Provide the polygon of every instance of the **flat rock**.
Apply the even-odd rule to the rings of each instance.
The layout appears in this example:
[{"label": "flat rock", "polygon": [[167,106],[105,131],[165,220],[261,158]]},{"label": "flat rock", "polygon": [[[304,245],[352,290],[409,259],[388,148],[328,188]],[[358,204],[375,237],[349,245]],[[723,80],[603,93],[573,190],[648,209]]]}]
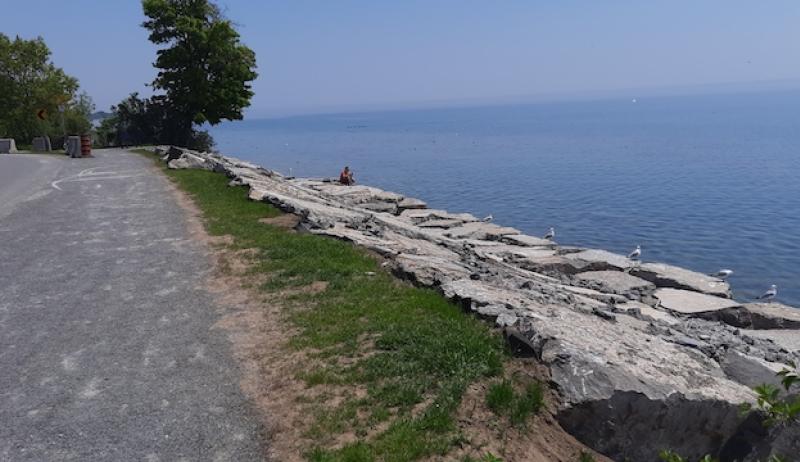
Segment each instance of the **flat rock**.
[{"label": "flat rock", "polygon": [[394,203],[390,202],[367,202],[359,205],[360,207],[371,211],[378,212],[395,214],[398,210],[398,206]]},{"label": "flat rock", "polygon": [[440,228],[447,229],[459,226],[463,224],[464,222],[460,220],[446,219],[432,219],[420,223],[416,226],[427,228]]},{"label": "flat rock", "polygon": [[773,363],[738,352],[734,350],[730,350],[725,355],[720,364],[727,377],[737,382],[750,387],[754,387],[764,384],[771,384],[780,387],[780,381],[776,374],[786,367],[784,364]]},{"label": "flat rock", "polygon": [[[721,311],[708,318],[715,320],[737,327],[756,329],[785,329],[800,330],[800,310],[796,308],[791,307],[778,303],[749,303]],[[800,331],[796,333],[800,337]]]},{"label": "flat rock", "polygon": [[454,228],[449,229],[444,235],[457,239],[499,240],[503,236],[507,235],[520,234],[518,230],[508,227],[504,227],[489,223],[481,222],[469,222]]},{"label": "flat rock", "polygon": [[565,254],[563,258],[574,263],[577,271],[597,271],[612,270],[621,271],[631,267],[635,264],[625,256],[602,250],[591,249]]},{"label": "flat rock", "polygon": [[742,329],[741,334],[756,338],[769,340],[773,342],[777,345],[790,351],[800,354],[800,336],[796,331],[784,329],[766,329],[760,330]]},{"label": "flat rock", "polygon": [[[778,303],[749,303],[742,306],[743,311],[749,314],[750,319],[750,323],[749,327],[756,329],[800,329],[800,309],[795,308]],[[796,334],[800,337],[800,331]]]},{"label": "flat rock", "polygon": [[600,291],[617,294],[624,294],[634,292],[650,291],[655,289],[655,285],[649,282],[621,271],[592,271],[576,274],[576,279],[587,283]]},{"label": "flat rock", "polygon": [[537,237],[520,234],[514,235],[506,235],[501,238],[501,242],[519,246],[538,247],[554,247],[555,243],[549,240]]},{"label": "flat rock", "polygon": [[654,283],[658,287],[664,287],[688,290],[725,297],[730,297],[730,288],[729,284],[718,279],[707,275],[682,268],[661,263],[645,263],[632,269],[631,274]]},{"label": "flat rock", "polygon": [[624,303],[615,305],[615,309],[623,313],[649,320],[660,321],[670,325],[679,323],[680,319],[665,311],[656,309],[647,304],[635,301],[628,301]]},{"label": "flat rock", "polygon": [[659,299],[662,308],[678,313],[689,315],[696,315],[704,313],[714,312],[740,306],[739,303],[733,300],[681,289],[663,288],[655,291],[655,297]]},{"label": "flat rock", "polygon": [[427,209],[427,203],[419,199],[406,197],[397,204],[400,210],[419,209]]},{"label": "flat rock", "polygon": [[467,213],[451,213],[443,210],[433,209],[406,209],[401,212],[400,217],[416,224],[429,220],[436,219],[443,219],[458,220],[464,222],[477,222],[478,219],[472,215]]}]

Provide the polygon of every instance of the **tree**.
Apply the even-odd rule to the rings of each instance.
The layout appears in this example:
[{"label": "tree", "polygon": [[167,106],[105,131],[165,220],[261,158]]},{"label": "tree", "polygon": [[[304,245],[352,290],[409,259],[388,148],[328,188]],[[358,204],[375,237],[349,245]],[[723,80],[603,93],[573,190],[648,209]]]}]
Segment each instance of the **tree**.
[{"label": "tree", "polygon": [[34,136],[63,134],[59,112],[63,111],[66,120],[69,120],[72,133],[79,134],[86,131],[90,126],[85,109],[92,107],[90,98],[84,93],[77,95],[78,81],[50,62],[50,51],[42,38],[27,40],[17,37],[13,40],[0,32],[0,132],[0,136],[10,136],[18,139],[23,143],[29,143]]},{"label": "tree", "polygon": [[231,21],[224,17],[217,6],[207,0],[143,0],[142,5],[147,20],[142,24],[150,33],[149,38],[154,44],[166,47],[158,50],[155,65],[159,70],[157,77],[152,83],[154,89],[164,91],[164,101],[168,119],[165,123],[165,137],[167,142],[185,146],[205,135],[194,131],[195,125],[206,124],[216,125],[223,120],[239,120],[243,118],[242,110],[250,104],[253,93],[250,82],[257,78],[255,54],[251,49],[240,43],[239,36]]}]

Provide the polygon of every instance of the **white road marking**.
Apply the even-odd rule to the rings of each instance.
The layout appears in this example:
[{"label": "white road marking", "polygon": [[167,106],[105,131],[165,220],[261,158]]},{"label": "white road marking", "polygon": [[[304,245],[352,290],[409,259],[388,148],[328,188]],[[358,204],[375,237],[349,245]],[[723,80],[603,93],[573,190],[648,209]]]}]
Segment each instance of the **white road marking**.
[{"label": "white road marking", "polygon": [[80,172],[76,175],[73,175],[53,181],[50,185],[55,189],[62,191],[64,190],[59,186],[62,183],[75,182],[108,180],[132,178],[142,176],[146,173],[141,170],[125,170],[117,172],[111,171],[95,171],[100,167],[94,167],[96,168],[87,169]]}]

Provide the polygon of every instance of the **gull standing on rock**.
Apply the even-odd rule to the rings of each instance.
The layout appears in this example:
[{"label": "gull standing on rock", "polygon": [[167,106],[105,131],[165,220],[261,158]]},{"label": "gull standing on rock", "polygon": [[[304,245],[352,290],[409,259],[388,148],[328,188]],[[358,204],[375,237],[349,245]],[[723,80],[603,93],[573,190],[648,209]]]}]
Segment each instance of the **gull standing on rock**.
[{"label": "gull standing on rock", "polygon": [[771,302],[777,295],[777,286],[774,284],[770,286],[770,287],[765,293],[758,297],[758,299],[762,300],[766,300],[767,302]]},{"label": "gull standing on rock", "polygon": [[717,278],[723,281],[725,280],[733,274],[733,270],[727,269],[721,269],[715,273],[709,275]]},{"label": "gull standing on rock", "polygon": [[487,223],[492,221],[493,219],[493,215],[491,214],[482,219],[483,222],[487,222]]},{"label": "gull standing on rock", "polygon": [[637,245],[635,249],[628,255],[628,259],[633,260],[638,260],[641,256],[641,246]]},{"label": "gull standing on rock", "polygon": [[544,237],[544,239],[549,240],[553,240],[555,236],[555,231],[553,227],[550,227],[548,232],[547,233]]}]

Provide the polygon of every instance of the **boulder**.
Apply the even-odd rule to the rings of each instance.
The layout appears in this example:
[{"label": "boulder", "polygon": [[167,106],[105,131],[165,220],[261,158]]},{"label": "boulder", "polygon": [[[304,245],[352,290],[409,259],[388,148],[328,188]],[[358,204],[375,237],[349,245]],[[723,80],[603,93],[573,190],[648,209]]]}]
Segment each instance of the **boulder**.
[{"label": "boulder", "polygon": [[704,274],[673,266],[661,263],[645,263],[632,269],[631,274],[653,283],[658,287],[663,287],[689,290],[724,297],[730,298],[730,288],[729,284],[716,278]]},{"label": "boulder", "polygon": [[725,355],[720,364],[727,377],[737,382],[752,388],[764,384],[771,384],[780,388],[780,379],[775,375],[786,367],[783,364],[773,363],[741,353],[735,350],[729,350]]},{"label": "boulder", "polygon": [[0,139],[0,153],[18,153],[14,139]]},{"label": "boulder", "polygon": [[662,288],[655,291],[654,295],[659,301],[661,307],[670,311],[681,314],[686,315],[706,317],[710,313],[714,313],[723,310],[740,306],[738,302],[728,299],[686,290],[667,288]]},{"label": "boulder", "polygon": [[168,168],[173,169],[198,169],[213,170],[213,166],[203,158],[193,154],[186,152],[179,157],[168,162]]}]

